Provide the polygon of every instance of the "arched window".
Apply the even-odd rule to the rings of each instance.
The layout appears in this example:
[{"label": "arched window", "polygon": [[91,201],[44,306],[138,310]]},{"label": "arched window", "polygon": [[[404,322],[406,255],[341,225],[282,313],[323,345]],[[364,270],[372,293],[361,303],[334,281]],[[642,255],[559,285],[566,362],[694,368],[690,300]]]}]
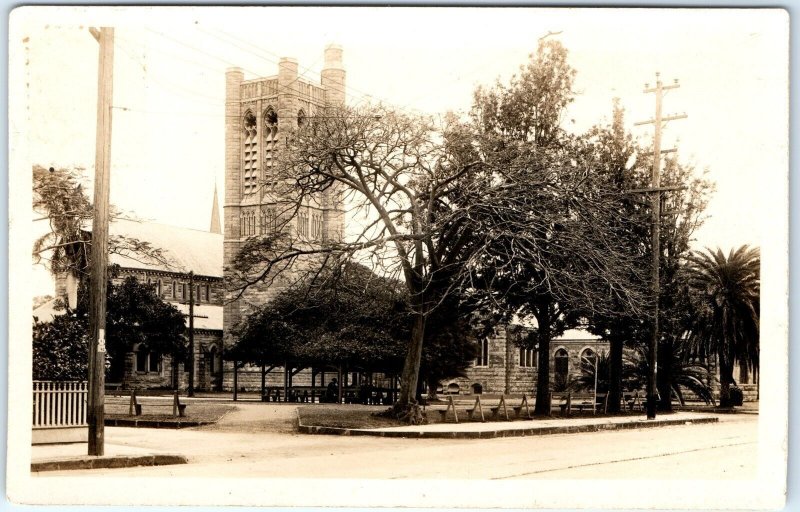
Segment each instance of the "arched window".
[{"label": "arched window", "polygon": [[595,351],[591,348],[585,348],[581,353],[581,362],[585,361],[593,365],[594,365],[595,361]]},{"label": "arched window", "polygon": [[269,181],[273,178],[271,174],[271,168],[274,164],[273,160],[276,156],[277,144],[278,122],[278,116],[272,106],[268,106],[264,112],[264,132],[263,143],[264,165],[265,179]]},{"label": "arched window", "polygon": [[251,194],[256,191],[258,175],[258,156],[257,121],[255,116],[251,111],[247,111],[244,116],[243,121],[243,188],[244,194]]},{"label": "arched window", "polygon": [[297,118],[297,122],[298,128],[301,128],[305,125],[306,121],[306,115],[304,110],[300,109],[298,112]]},{"label": "arched window", "polygon": [[561,348],[556,351],[554,358],[554,389],[557,391],[561,391],[565,389],[568,381],[569,363],[569,359],[567,351]]}]

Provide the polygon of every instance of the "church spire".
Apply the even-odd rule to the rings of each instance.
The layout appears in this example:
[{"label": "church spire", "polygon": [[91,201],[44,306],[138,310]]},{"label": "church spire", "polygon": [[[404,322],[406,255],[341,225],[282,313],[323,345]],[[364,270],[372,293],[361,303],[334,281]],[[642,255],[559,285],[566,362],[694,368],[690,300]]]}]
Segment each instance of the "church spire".
[{"label": "church spire", "polygon": [[216,183],[215,182],[214,188],[212,209],[210,227],[210,232],[212,233],[221,234],[220,221],[219,212]]}]

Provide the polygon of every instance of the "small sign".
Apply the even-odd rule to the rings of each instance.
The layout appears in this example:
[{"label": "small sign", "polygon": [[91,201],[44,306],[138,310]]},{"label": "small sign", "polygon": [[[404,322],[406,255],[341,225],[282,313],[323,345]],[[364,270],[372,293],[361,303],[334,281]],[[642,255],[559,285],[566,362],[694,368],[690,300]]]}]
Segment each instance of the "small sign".
[{"label": "small sign", "polygon": [[98,336],[98,349],[97,347],[98,352],[106,352],[105,341],[105,330],[103,329],[99,329]]}]

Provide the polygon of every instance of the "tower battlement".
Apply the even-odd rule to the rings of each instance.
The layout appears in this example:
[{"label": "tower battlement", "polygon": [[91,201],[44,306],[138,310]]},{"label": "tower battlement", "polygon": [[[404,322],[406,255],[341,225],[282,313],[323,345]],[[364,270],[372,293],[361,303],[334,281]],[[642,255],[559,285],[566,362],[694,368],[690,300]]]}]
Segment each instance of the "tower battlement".
[{"label": "tower battlement", "polygon": [[[280,58],[275,75],[245,79],[243,69],[236,67],[226,69],[225,134],[224,266],[227,270],[248,238],[270,234],[278,217],[287,223],[285,228],[313,243],[327,239],[343,237],[344,212],[335,188],[300,206],[291,219],[284,219],[275,206],[280,199],[269,185],[269,174],[290,133],[298,128],[308,118],[327,107],[345,104],[345,73],[342,47],[330,45],[324,49],[324,63],[319,84],[302,76],[296,59],[286,57]],[[263,285],[254,287],[238,300],[226,303],[224,314],[224,336],[226,345],[233,343],[231,331],[248,313],[251,307],[263,305],[278,293],[286,279],[281,279],[272,286]]]}]

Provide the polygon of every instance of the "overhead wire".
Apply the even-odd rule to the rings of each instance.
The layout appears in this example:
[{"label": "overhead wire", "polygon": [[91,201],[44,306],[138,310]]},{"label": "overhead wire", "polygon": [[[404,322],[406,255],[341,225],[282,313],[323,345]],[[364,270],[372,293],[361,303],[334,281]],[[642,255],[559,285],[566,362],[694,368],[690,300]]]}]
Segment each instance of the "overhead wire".
[{"label": "overhead wire", "polygon": [[[159,31],[147,27],[146,30],[155,35],[222,63],[229,67],[237,67],[257,77],[261,74],[212,53]],[[120,106],[114,107],[123,111],[159,115],[193,116],[210,117],[231,117],[238,118],[238,115],[229,116],[213,112],[190,112],[151,110]],[[215,106],[219,106],[225,102],[224,98],[212,96],[188,89],[178,84],[167,83],[157,78],[152,78],[153,81],[174,92],[179,92],[210,100],[207,104]],[[408,114],[419,115],[424,113],[417,109],[409,106],[396,104],[352,86],[345,85],[345,90],[351,92],[353,96],[360,96],[362,100],[374,99],[388,104]],[[230,40],[227,41],[207,30],[202,30],[206,33],[249,54],[257,57],[273,64],[278,64],[273,60]],[[208,69],[216,73],[220,73],[220,69],[207,63],[162,50],[161,52],[188,63]],[[140,57],[135,55],[123,45],[119,47],[147,73],[147,68]],[[253,48],[257,47],[252,44],[225,32],[221,32],[231,39],[243,42]],[[313,71],[312,67],[304,67],[303,78],[313,83],[315,80],[309,77],[305,73]],[[116,38],[132,45],[140,43],[123,36]],[[286,92],[297,95],[296,92],[283,83],[278,85]],[[271,55],[278,55],[266,50],[261,50]],[[300,75],[295,80],[299,79]]]}]

